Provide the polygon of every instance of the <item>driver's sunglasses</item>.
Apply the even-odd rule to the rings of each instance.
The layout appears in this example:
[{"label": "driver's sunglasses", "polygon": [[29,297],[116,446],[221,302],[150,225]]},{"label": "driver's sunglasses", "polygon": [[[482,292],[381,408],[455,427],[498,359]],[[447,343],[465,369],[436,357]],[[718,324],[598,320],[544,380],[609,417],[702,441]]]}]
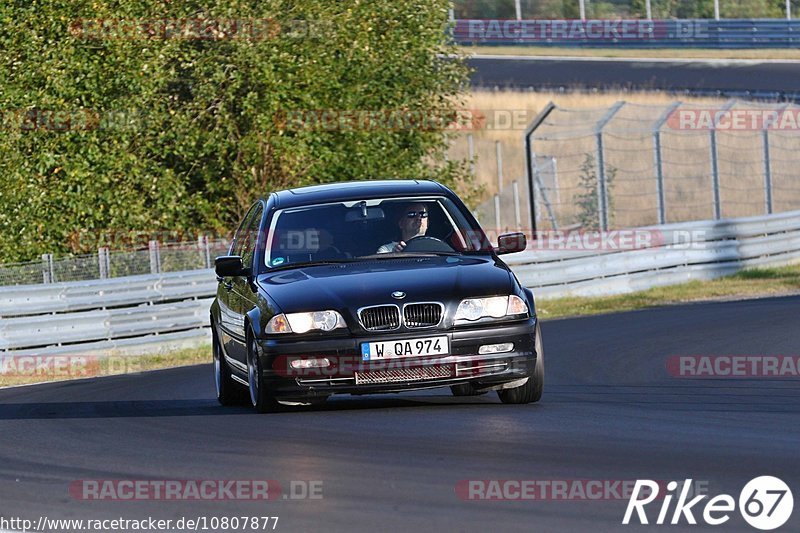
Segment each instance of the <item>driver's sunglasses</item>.
[{"label": "driver's sunglasses", "polygon": [[412,219],[419,217],[423,219],[428,217],[428,212],[424,210],[420,210],[422,211],[408,211],[406,214],[407,218]]}]

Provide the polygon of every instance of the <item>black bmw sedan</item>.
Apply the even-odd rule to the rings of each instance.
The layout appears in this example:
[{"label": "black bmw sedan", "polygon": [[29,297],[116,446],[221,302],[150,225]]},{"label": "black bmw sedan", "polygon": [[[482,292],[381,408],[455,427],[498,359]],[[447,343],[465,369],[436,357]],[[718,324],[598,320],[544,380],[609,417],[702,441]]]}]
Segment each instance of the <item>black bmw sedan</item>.
[{"label": "black bmw sedan", "polygon": [[229,254],[215,259],[218,289],[211,311],[215,381],[219,401],[225,406],[249,401],[260,412],[275,411],[283,405],[320,404],[333,394],[371,394],[449,387],[457,397],[496,390],[502,403],[521,404],[539,401],[542,394],[544,369],[541,335],[531,291],[522,286],[499,255],[525,250],[524,234],[502,234],[494,248],[470,212],[451,190],[433,181],[364,181],[298,188],[277,192],[253,204],[234,235]]}]

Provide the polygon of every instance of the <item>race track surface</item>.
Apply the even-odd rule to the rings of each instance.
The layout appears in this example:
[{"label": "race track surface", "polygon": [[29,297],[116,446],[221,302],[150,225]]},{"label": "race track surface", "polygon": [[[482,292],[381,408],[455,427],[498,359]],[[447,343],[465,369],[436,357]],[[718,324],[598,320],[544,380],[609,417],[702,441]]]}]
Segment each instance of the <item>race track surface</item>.
[{"label": "race track surface", "polygon": [[636,60],[552,58],[543,59],[494,56],[470,58],[467,62],[475,71],[470,79],[473,87],[555,89],[562,88],[654,90],[661,90],[699,95],[719,95],[733,97],[779,98],[796,101],[800,99],[800,65],[796,62],[763,61]]},{"label": "race track surface", "polygon": [[[454,490],[460,480],[631,480],[642,478],[668,481],[689,478],[706,482],[710,494],[737,494],[749,479],[766,474],[781,477],[800,500],[800,393],[797,380],[679,379],[668,375],[664,363],[672,355],[798,355],[799,296],[746,301],[698,304],[543,323],[547,378],[543,402],[527,406],[502,406],[495,394],[457,399],[442,391],[379,396],[333,398],[324,408],[258,416],[246,408],[222,408],[215,402],[210,365],[2,390],[0,394],[0,509],[2,517],[48,518],[170,518],[209,516],[280,516],[277,531],[640,531],[654,528],[620,525],[627,500],[575,501],[463,501]],[[69,495],[70,483],[87,479],[271,479],[286,487],[291,480],[322,480],[322,500],[237,501],[84,501]],[[668,531],[754,531],[736,511],[723,527],[661,526]],[[797,509],[783,531],[800,531],[800,513]],[[652,521],[659,507],[648,507]]]}]

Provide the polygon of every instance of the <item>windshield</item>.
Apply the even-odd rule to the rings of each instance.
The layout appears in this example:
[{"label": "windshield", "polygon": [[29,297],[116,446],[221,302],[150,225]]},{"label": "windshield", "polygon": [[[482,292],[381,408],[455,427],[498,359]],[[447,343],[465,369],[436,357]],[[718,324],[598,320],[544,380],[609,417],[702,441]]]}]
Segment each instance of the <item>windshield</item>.
[{"label": "windshield", "polygon": [[476,252],[489,252],[491,248],[486,236],[479,227],[473,226],[453,202],[446,197],[404,198],[358,200],[300,207],[278,211],[273,218],[268,236],[265,263],[270,269],[312,262],[343,262],[396,257],[400,255],[453,255]]}]

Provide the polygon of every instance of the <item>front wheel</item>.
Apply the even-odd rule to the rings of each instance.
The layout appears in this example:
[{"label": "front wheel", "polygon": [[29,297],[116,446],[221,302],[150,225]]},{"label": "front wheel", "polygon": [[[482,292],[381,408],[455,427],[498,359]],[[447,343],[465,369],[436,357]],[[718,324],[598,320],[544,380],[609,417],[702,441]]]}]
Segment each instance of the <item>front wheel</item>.
[{"label": "front wheel", "polygon": [[537,321],[535,333],[535,341],[536,361],[534,370],[526,383],[518,387],[507,389],[498,390],[498,395],[502,403],[509,404],[525,404],[538,402],[541,398],[543,392],[544,370],[544,356],[540,328]]},{"label": "front wheel", "polygon": [[280,405],[269,392],[265,386],[263,376],[261,361],[258,355],[258,346],[253,334],[249,335],[247,360],[248,374],[248,381],[251,403],[258,413],[276,412],[280,407]]}]

